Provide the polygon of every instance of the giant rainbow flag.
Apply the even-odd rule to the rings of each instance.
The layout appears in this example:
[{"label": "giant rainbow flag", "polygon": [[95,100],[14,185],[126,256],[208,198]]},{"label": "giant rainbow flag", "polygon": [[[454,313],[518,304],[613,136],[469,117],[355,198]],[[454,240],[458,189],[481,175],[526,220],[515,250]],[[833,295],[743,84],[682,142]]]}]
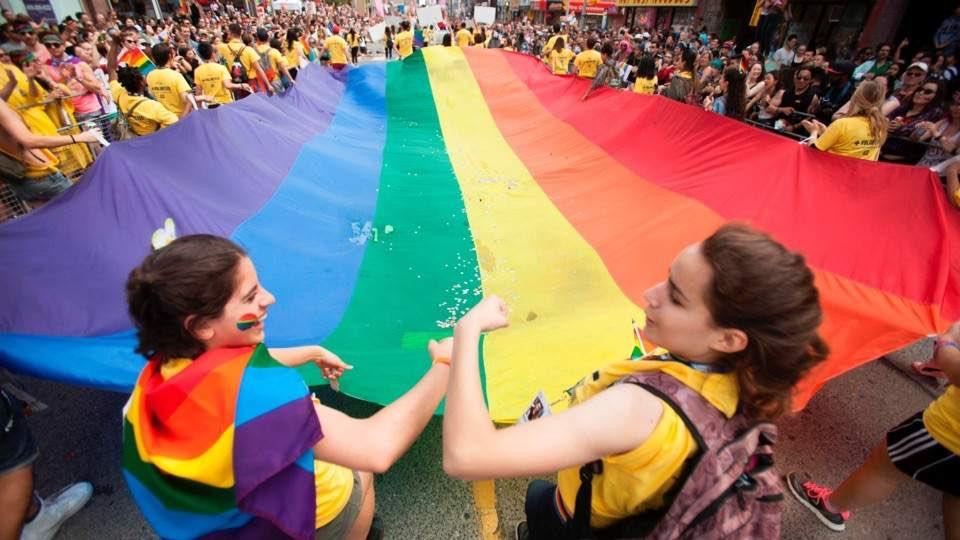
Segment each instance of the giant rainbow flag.
[{"label": "giant rainbow flag", "polygon": [[727,220],[746,220],[805,254],[815,270],[826,313],[823,331],[834,352],[796,391],[801,406],[827,379],[943,328],[960,314],[960,213],[949,207],[935,176],[925,169],[866,162],[824,154],[787,139],[666,99],[605,90],[579,103],[587,81],[550,75],[535,59],[504,51],[430,47],[401,62],[370,64],[338,75],[315,66],[303,71],[296,87],[280,98],[256,96],[216,110],[201,111],[152,136],[112,145],[72,191],[32,215],[0,226],[0,363],[17,370],[76,383],[129,391],[143,362],[132,353],[134,338],[122,294],[126,274],[148,252],[151,233],[172,217],[180,234],[207,232],[229,236],[249,249],[264,284],[278,296],[266,329],[271,347],[322,342],[357,367],[340,383],[343,392],[384,404],[408,389],[427,368],[426,340],[449,334],[452,323],[483,294],[498,293],[512,305],[512,327],[487,336],[483,343],[485,391],[493,418],[514,421],[540,388],[553,400],[590,370],[629,354],[634,342],[631,320],[642,320],[643,290],[664,278],[670,261],[684,246],[702,239]]}]

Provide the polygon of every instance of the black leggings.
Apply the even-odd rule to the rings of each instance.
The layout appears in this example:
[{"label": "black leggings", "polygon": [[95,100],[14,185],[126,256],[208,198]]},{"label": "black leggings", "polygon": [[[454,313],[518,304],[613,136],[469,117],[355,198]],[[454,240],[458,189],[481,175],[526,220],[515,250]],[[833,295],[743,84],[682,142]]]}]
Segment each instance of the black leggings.
[{"label": "black leggings", "polygon": [[393,42],[389,40],[387,42],[386,40],[385,52],[385,56],[388,60],[392,58],[393,48]]},{"label": "black leggings", "polygon": [[359,47],[352,47],[351,50],[351,57],[353,65],[358,63]]}]

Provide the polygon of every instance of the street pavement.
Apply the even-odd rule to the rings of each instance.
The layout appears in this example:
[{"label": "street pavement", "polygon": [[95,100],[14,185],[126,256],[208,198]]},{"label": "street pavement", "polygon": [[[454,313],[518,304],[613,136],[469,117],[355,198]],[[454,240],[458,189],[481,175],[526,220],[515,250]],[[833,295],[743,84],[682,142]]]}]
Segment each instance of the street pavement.
[{"label": "street pavement", "polygon": [[[59,534],[58,539],[137,539],[154,537],[129,496],[120,471],[121,409],[127,396],[22,377],[18,378],[23,387],[50,407],[28,419],[42,449],[37,469],[40,494],[48,494],[73,481],[84,478],[95,485],[95,495],[87,507],[67,522]],[[855,468],[888,428],[929,404],[931,393],[887,362],[877,360],[829,382],[800,413],[780,421],[781,439],[775,452],[781,472],[803,469],[825,484],[834,485]],[[388,539],[436,539],[513,538],[515,524],[523,516],[523,497],[528,479],[499,480],[494,485],[476,485],[447,478],[441,468],[441,422],[435,417],[417,443],[389,472],[376,478],[377,506]],[[939,493],[906,478],[902,489],[887,502],[856,513],[842,536],[828,530],[791,498],[785,502],[783,539],[931,539],[943,537]],[[322,394],[322,400],[355,416],[368,416],[378,407],[327,391]],[[929,342],[896,355],[898,363],[930,357]]]}]

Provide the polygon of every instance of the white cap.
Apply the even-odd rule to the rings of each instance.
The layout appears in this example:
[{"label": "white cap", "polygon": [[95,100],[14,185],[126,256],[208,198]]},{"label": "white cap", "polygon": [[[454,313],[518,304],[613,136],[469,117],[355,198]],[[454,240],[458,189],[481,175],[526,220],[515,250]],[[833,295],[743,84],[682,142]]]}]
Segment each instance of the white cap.
[{"label": "white cap", "polygon": [[929,72],[929,67],[926,63],[922,62],[914,62],[907,68],[909,69],[914,68],[918,68],[925,72]]}]

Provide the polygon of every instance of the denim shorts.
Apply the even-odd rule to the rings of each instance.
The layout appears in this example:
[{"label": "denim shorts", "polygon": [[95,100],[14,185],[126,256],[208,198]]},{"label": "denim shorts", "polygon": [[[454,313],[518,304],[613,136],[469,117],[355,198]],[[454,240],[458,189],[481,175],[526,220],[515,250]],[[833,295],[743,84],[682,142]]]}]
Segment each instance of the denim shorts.
[{"label": "denim shorts", "polygon": [[15,179],[7,179],[8,183],[19,198],[27,202],[36,201],[45,201],[51,199],[70,188],[72,184],[59,170],[46,176],[34,179],[30,178]]}]

